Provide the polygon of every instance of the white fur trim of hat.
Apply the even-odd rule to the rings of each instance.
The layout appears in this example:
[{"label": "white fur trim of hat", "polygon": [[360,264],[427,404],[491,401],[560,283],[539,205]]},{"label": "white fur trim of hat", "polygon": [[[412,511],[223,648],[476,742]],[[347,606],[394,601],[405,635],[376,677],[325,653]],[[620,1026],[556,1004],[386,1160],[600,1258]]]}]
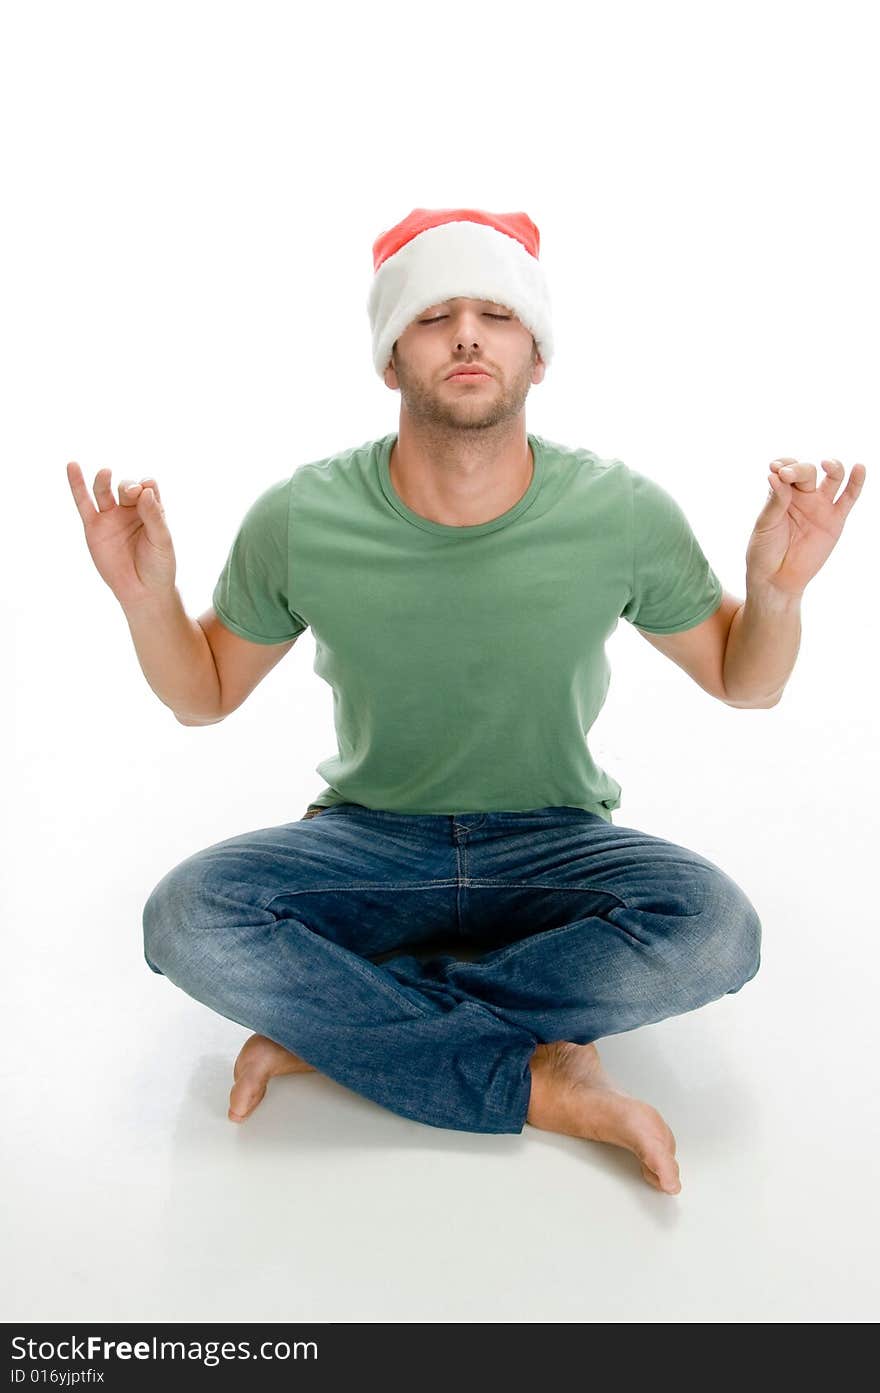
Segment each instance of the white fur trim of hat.
[{"label": "white fur trim of hat", "polygon": [[494,302],[512,310],[533,336],[540,356],[548,367],[553,355],[550,295],[538,256],[540,237],[536,226],[524,213],[492,214],[481,210],[415,209],[400,223],[376,239],[373,249],[374,275],[367,302],[375,371],[383,379],[395,341],[411,322],[427,308],[458,296]]}]

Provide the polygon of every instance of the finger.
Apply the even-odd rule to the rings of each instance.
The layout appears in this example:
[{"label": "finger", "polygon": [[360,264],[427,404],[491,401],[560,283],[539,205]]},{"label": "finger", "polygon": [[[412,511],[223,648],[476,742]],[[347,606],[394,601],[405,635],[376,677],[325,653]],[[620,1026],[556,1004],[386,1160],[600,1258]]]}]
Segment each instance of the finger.
[{"label": "finger", "polygon": [[796,462],[783,464],[778,471],[780,478],[796,487],[803,492],[815,491],[816,481],[816,467],[809,463]]},{"label": "finger", "polygon": [[821,466],[825,473],[825,477],[819,486],[818,492],[833,501],[839,486],[845,475],[845,469],[840,460],[834,459],[826,459],[821,461]]},{"label": "finger", "polygon": [[93,489],[98,508],[101,512],[108,511],[118,506],[112,492],[111,485],[112,470],[107,468],[98,471],[94,479]]},{"label": "finger", "polygon": [[87,523],[97,516],[97,512],[79,466],[76,462],[69,462],[67,466],[67,475],[72,494],[83,523]]},{"label": "finger", "polygon": [[866,465],[857,463],[853,466],[848,483],[835,505],[835,510],[840,510],[844,521],[861,493],[866,475]]},{"label": "finger", "polygon": [[142,490],[142,486],[139,482],[133,481],[121,481],[118,487],[119,491],[119,503],[123,506],[135,506]]},{"label": "finger", "polygon": [[791,457],[780,457],[770,463],[769,468],[773,473],[774,479],[778,479],[783,485],[789,485],[791,481],[789,477],[781,472],[782,470],[795,465],[799,462]]},{"label": "finger", "polygon": [[138,481],[123,481],[120,487],[120,502],[136,503],[139,496],[149,488],[153,491],[157,501],[161,504],[161,500],[155,479],[145,477]]}]

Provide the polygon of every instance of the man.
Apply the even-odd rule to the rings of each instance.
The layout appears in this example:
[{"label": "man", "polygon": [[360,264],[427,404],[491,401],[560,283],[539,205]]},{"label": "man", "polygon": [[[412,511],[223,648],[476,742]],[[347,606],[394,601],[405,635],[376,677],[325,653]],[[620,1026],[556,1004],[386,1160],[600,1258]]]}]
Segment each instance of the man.
[{"label": "man", "polygon": [[[143,909],[146,963],[212,1009],[255,1030],[236,1061],[228,1116],[239,1122],[257,1106],[272,1075],[316,1069],[400,1114],[439,1127],[505,1133],[532,1126],[629,1148],[648,1183],[668,1195],[681,1190],[674,1134],[656,1109],[617,1088],[603,1071],[594,1040],[682,1013],[738,990],[759,970],[761,926],[755,907],[725,872],[693,851],[612,821],[621,786],[591,759],[586,736],[604,701],[609,678],[604,645],[622,615],[715,698],[744,709],[777,704],[799,649],[801,593],[832,550],[865,478],[859,464],[836,503],[843,465],[823,460],[826,477],[817,489],[815,466],[782,459],[770,464],[770,493],[748,545],[746,600],[724,593],[678,505],[662,487],[624,464],[526,432],[524,402],[553,356],[549,298],[538,258],[539,230],[524,213],[418,209],[376,240],[369,307],[375,371],[401,398],[399,432],[301,467],[260,494],[240,526],[204,616],[189,620],[174,586],[175,558],[155,479],[121,485],[116,505],[106,469],[95,478],[96,513],[75,463],[67,468],[93,560],[123,606],[143,670],[154,691],[186,726],[224,720],[310,626],[316,639],[315,669],[333,688],[338,752],[317,767],[327,783],[299,821],[234,837],[194,854],[161,879]],[[472,953],[425,959],[396,951],[447,934]]]}]

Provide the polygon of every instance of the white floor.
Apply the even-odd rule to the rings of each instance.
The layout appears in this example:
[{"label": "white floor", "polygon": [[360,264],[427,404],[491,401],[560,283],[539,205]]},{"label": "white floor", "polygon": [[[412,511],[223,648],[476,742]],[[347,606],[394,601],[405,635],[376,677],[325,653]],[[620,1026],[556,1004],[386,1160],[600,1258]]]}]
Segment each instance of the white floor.
[{"label": "white floor", "polygon": [[[704,696],[669,667],[679,707],[661,740],[627,688],[599,748],[632,791],[614,820],[690,845],[737,877],[760,911],[764,930],[762,969],[743,990],[694,1013],[598,1043],[607,1067],[623,1088],[657,1106],[676,1135],[683,1187],[678,1196],[660,1195],[643,1181],[636,1158],[621,1149],[526,1129],[516,1137],[455,1133],[406,1120],[315,1074],[275,1080],[259,1110],[240,1127],[225,1118],[232,1062],[249,1031],[213,1014],[148,969],[141,958],[141,907],[159,876],[193,850],[231,834],[300,817],[315,782],[304,777],[294,797],[275,741],[286,697],[280,681],[233,725],[185,730],[131,689],[139,732],[123,714],[91,713],[92,685],[77,688],[78,706],[53,733],[49,695],[18,714],[21,737],[16,823],[7,836],[5,1008],[10,1033],[3,1059],[6,1218],[5,1321],[866,1322],[878,1317],[878,970],[876,746],[866,709],[831,719],[798,696],[770,712],[733,712]],[[693,754],[677,775],[678,801],[668,804],[671,743],[688,739]]]},{"label": "white floor", "polygon": [[[844,889],[826,865],[804,898],[756,877],[767,922],[802,947],[796,960],[771,940],[760,974],[744,991],[686,1017],[606,1040],[600,1051],[620,1085],[657,1105],[676,1133],[684,1189],[675,1197],[657,1195],[641,1179],[635,1158],[618,1149],[535,1131],[502,1137],[446,1132],[399,1118],[321,1076],[276,1079],[259,1110],[240,1128],[225,1120],[231,1061],[248,1032],[204,1009],[138,964],[132,926],[138,906],[117,872],[56,938],[51,972],[42,946],[64,904],[64,879],[47,878],[48,906],[37,906],[19,927],[26,969],[4,1094],[13,1182],[5,1319],[14,1320],[652,1321],[865,1321],[877,1319],[876,1049],[869,1039],[877,1003],[846,925],[867,926],[857,882]],[[827,952],[810,927],[827,925]]]}]

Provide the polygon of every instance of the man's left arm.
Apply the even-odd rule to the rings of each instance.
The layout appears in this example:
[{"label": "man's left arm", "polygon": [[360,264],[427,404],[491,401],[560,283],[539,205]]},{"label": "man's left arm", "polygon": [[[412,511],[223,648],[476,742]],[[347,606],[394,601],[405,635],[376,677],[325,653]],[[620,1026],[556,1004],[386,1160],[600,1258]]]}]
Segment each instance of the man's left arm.
[{"label": "man's left arm", "polygon": [[801,638],[801,599],[807,584],[826,561],[841,534],[846,517],[861,492],[867,469],[862,463],[854,466],[848,483],[835,504],[834,497],[846,471],[838,459],[821,461],[826,477],[817,490],[815,466],[790,459],[772,461],[768,501],[759,516],[747,547],[747,598],[743,601],[725,591],[717,611],[709,618],[687,631],[658,633],[636,627],[645,639],[689,674],[705,691],[735,708],[767,708],[777,704],[793,668]]},{"label": "man's left arm", "polygon": [[839,540],[846,518],[861,493],[866,475],[866,465],[855,463],[846,487],[835,503],[835,495],[846,473],[840,460],[820,461],[826,476],[818,487],[816,466],[785,457],[771,462],[768,499],[754,526],[746,554],[746,598],[730,623],[722,660],[722,683],[730,704],[776,705],[793,669],[801,638],[801,599],[807,584],[818,573]]},{"label": "man's left arm", "polygon": [[777,596],[774,591],[748,586],[746,598],[735,614],[730,626],[722,659],[722,680],[728,704],[767,707],[777,704],[793,669],[799,649],[801,634],[801,597]]}]

